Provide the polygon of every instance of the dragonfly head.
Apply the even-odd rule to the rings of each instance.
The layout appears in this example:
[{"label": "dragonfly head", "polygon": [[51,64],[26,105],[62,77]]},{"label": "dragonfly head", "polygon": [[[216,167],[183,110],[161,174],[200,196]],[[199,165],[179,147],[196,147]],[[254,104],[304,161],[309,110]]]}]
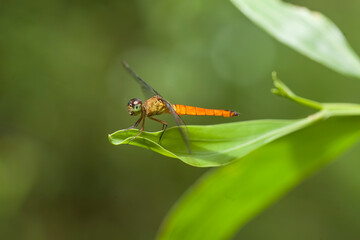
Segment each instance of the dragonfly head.
[{"label": "dragonfly head", "polygon": [[142,101],[140,99],[134,98],[130,100],[127,105],[128,111],[128,112],[131,116],[135,116],[142,112]]}]

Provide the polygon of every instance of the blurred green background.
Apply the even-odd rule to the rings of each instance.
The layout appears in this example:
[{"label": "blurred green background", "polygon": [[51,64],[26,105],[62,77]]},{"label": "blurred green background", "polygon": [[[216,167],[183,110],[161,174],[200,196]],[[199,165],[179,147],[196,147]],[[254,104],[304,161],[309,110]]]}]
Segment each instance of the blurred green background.
[{"label": "blurred green background", "polygon": [[[240,118],[226,119],[211,117],[183,117],[187,124],[212,124],[266,118],[301,118],[312,111],[270,94],[271,83],[270,72],[276,69],[280,78],[299,95],[316,100],[330,102],[360,102],[360,81],[342,76],[302,56],[277,42],[255,26],[227,1],[196,1],[186,0],[174,2],[164,0],[152,1],[139,0],[135,1],[77,1],[59,0],[17,1],[0,1],[0,239],[153,239],[159,225],[166,213],[181,195],[206,169],[190,167],[177,160],[131,146],[113,146],[108,142],[107,134],[132,125],[137,120],[127,114],[126,107],[128,100],[135,97],[143,98],[140,88],[121,66],[121,61],[126,60],[136,72],[171,102],[206,107],[232,109],[241,112]],[[245,226],[234,239],[355,239],[359,236],[360,208],[360,149],[358,144],[338,160],[307,180]],[[337,1],[322,0],[290,1],[323,12],[340,27],[356,52],[360,53],[360,33],[358,29],[360,5],[358,0]],[[161,125],[147,121],[147,131],[161,130]],[[161,118],[174,126],[170,115]]]}]

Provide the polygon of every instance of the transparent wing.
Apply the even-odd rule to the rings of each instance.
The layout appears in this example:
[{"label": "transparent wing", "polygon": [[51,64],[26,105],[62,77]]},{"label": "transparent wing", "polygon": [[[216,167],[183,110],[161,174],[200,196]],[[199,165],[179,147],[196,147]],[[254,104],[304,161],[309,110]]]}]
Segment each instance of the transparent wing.
[{"label": "transparent wing", "polygon": [[149,98],[155,95],[162,96],[148,84],[134,72],[128,64],[124,61],[122,63],[125,68],[141,86],[143,92],[145,96],[145,97]]},{"label": "transparent wing", "polygon": [[137,75],[125,61],[121,62],[125,68],[141,86],[143,92],[145,96],[149,98],[155,95],[160,96],[166,105],[174,119],[179,128],[182,138],[183,138],[189,153],[191,153],[187,129],[185,124],[184,122],[176,112],[173,108],[171,104],[167,101],[155,90],[153,88]]},{"label": "transparent wing", "polygon": [[162,99],[166,105],[174,119],[179,128],[178,128],[182,137],[183,138],[187,148],[188,152],[191,153],[190,144],[189,142],[188,131],[186,127],[186,125],[179,115],[176,112],[170,103],[164,99]]}]

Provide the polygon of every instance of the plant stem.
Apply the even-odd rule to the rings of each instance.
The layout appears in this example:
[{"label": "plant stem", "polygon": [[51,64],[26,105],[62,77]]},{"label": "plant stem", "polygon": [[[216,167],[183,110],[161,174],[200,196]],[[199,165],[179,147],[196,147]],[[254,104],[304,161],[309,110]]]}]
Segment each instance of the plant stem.
[{"label": "plant stem", "polygon": [[288,98],[296,102],[308,107],[316,109],[321,110],[323,109],[323,105],[321,103],[311,100],[301,97],[295,94],[279,79],[278,78],[276,72],[274,72],[273,71],[272,76],[274,83],[275,88],[272,89],[272,93]]},{"label": "plant stem", "polygon": [[321,103],[308,99],[299,96],[293,93],[291,89],[286,86],[277,76],[276,72],[272,72],[272,76],[274,83],[275,88],[272,89],[272,93],[285,97],[302,105],[319,110],[316,114],[310,115],[311,118],[316,116],[317,120],[321,119],[325,119],[329,117],[336,116],[343,116],[360,115],[360,104],[342,103]]}]

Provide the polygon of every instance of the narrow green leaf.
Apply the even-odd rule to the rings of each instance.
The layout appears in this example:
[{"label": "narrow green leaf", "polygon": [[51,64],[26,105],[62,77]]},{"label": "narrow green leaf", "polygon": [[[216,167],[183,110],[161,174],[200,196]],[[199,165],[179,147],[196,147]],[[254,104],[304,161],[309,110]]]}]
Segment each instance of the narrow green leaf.
[{"label": "narrow green leaf", "polygon": [[[177,128],[171,128],[166,131],[159,145],[158,142],[161,132],[152,133],[144,132],[138,137],[129,143],[130,144],[152,150],[169,157],[178,158],[184,162],[191,165],[201,167],[219,166],[227,164],[244,156],[254,150],[280,137],[304,127],[314,121],[314,117],[297,120],[260,120],[239,122],[227,124],[223,124],[202,126],[188,126],[190,141],[191,153],[188,152],[183,140]],[[110,142],[115,145],[126,144],[135,136],[140,132],[136,129],[125,131],[121,130],[109,135]]]},{"label": "narrow green leaf", "polygon": [[311,11],[306,8],[296,6],[277,0],[231,0],[234,5],[255,23],[271,35],[281,42],[296,50],[302,54],[340,73],[353,76],[360,78],[360,62],[359,58],[350,46],[341,32],[333,22],[320,13]]},{"label": "narrow green leaf", "polygon": [[316,113],[300,120],[265,120],[247,121],[228,124],[224,124],[203,126],[189,126],[188,129],[191,152],[190,154],[177,128],[172,128],[166,131],[163,136],[161,144],[157,143],[162,132],[151,133],[145,132],[134,139],[140,132],[136,129],[126,130],[121,130],[109,135],[110,142],[115,145],[125,144],[129,144],[149,149],[169,157],[177,158],[190,165],[201,167],[209,167],[225,165],[241,158],[253,151],[276,139],[308,126],[320,120],[325,120],[330,117],[339,116],[343,116],[360,115],[360,104],[334,103],[321,103],[298,96],[292,91],[281,81],[277,77],[273,72],[274,87],[273,92],[302,105],[321,110]]},{"label": "narrow green leaf", "polygon": [[163,225],[158,238],[160,240],[205,239],[210,240],[229,239],[248,221],[296,185],[307,176],[317,170],[354,144],[360,137],[360,116],[355,117],[338,117],[323,121],[279,139],[251,153],[235,163],[209,172],[192,187],[188,191],[173,208]]}]

